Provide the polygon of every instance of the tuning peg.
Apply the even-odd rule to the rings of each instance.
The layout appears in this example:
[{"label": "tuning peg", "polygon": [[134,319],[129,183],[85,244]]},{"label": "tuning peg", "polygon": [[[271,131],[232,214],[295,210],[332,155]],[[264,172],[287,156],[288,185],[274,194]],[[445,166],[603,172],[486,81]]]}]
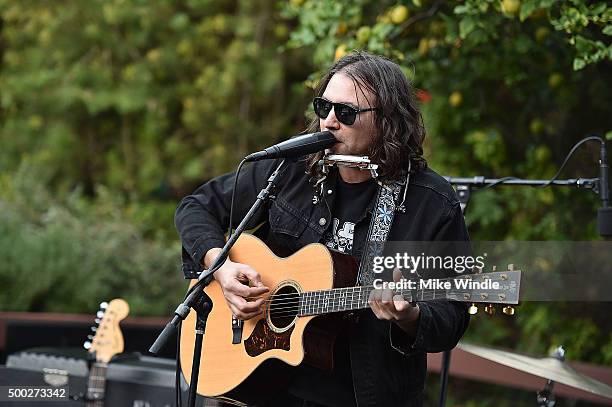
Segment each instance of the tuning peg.
[{"label": "tuning peg", "polygon": [[87,350],[89,350],[90,349],[92,344],[90,343],[92,342],[87,341],[85,343],[84,341],[83,347]]},{"label": "tuning peg", "polygon": [[511,306],[507,306],[503,307],[503,313],[507,315],[514,315],[515,313],[515,308]]},{"label": "tuning peg", "polygon": [[106,302],[101,302],[99,305],[100,309],[104,310],[105,309],[108,307],[108,303]]},{"label": "tuning peg", "polygon": [[98,318],[102,318],[104,315],[104,311],[98,311],[96,314],[96,315]]},{"label": "tuning peg", "polygon": [[470,315],[474,315],[478,312],[478,308],[477,307],[473,302],[470,307],[468,308],[468,312]]},{"label": "tuning peg", "polygon": [[97,318],[96,319],[95,317],[94,322],[99,325],[101,321],[101,319]]},{"label": "tuning peg", "polygon": [[91,331],[94,332],[98,331],[97,330],[97,327],[91,327]]},{"label": "tuning peg", "polygon": [[484,309],[485,312],[489,315],[494,315],[496,310],[493,304],[487,304]]},{"label": "tuning peg", "polygon": [[93,340],[93,335],[87,335],[87,337],[89,340]]}]

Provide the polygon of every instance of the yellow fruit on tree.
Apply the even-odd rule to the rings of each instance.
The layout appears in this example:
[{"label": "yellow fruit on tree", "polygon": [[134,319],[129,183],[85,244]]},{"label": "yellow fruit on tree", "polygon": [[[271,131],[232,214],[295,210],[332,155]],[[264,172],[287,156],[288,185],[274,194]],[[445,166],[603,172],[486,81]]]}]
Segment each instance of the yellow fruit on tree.
[{"label": "yellow fruit on tree", "polygon": [[429,47],[429,40],[426,38],[421,38],[419,42],[418,49],[418,53],[420,56],[424,56],[428,53]]},{"label": "yellow fruit on tree", "polygon": [[537,20],[543,19],[547,18],[547,13],[546,9],[542,8],[540,8],[532,13],[529,17],[530,19]]},{"label": "yellow fruit on tree", "polygon": [[409,10],[406,6],[402,5],[401,5],[394,7],[390,14],[390,18],[392,23],[397,25],[402,23],[408,18],[409,14]]},{"label": "yellow fruit on tree", "polygon": [[43,124],[43,120],[40,116],[36,115],[33,115],[28,118],[28,126],[32,129],[37,130],[41,128]]},{"label": "yellow fruit on tree", "polygon": [[449,104],[453,107],[457,107],[461,105],[463,99],[462,94],[458,91],[453,91],[449,97]]},{"label": "yellow fruit on tree", "polygon": [[550,33],[550,30],[546,27],[540,27],[536,30],[535,35],[536,41],[540,43],[543,42]]},{"label": "yellow fruit on tree", "polygon": [[388,14],[389,13],[387,13],[377,16],[377,23],[386,24],[390,23],[390,18]]},{"label": "yellow fruit on tree", "polygon": [[510,15],[514,15],[518,14],[521,5],[521,1],[519,0],[502,0],[501,3],[501,9],[504,14]]},{"label": "yellow fruit on tree", "polygon": [[181,40],[178,44],[176,48],[179,55],[186,56],[191,55],[193,51],[193,47],[190,41],[186,40]]},{"label": "yellow fruit on tree", "polygon": [[536,148],[535,153],[535,157],[538,162],[545,162],[549,160],[551,155],[550,150],[545,146],[540,146]]},{"label": "yellow fruit on tree", "polygon": [[538,134],[542,132],[544,129],[544,124],[542,120],[538,118],[532,119],[529,125],[530,132],[534,134]]},{"label": "yellow fruit on tree", "polygon": [[42,45],[49,45],[49,44],[51,40],[51,33],[46,28],[39,32],[38,39]]},{"label": "yellow fruit on tree", "polygon": [[446,28],[446,26],[444,22],[438,21],[433,21],[430,25],[430,29],[431,33],[438,37],[444,35]]},{"label": "yellow fruit on tree", "polygon": [[356,35],[358,42],[362,43],[366,43],[368,40],[371,34],[371,28],[367,26],[364,26],[359,28]]},{"label": "yellow fruit on tree", "polygon": [[289,31],[288,27],[284,24],[277,24],[274,29],[274,33],[277,38],[282,39],[287,37],[289,33]]},{"label": "yellow fruit on tree", "polygon": [[85,35],[90,38],[94,38],[100,35],[100,31],[99,27],[95,24],[91,23],[85,26],[84,31]]},{"label": "yellow fruit on tree", "polygon": [[189,97],[190,98],[186,98],[183,102],[183,106],[186,108],[184,109],[191,109],[193,108],[195,104],[194,99]]},{"label": "yellow fruit on tree", "polygon": [[347,48],[346,44],[341,44],[336,48],[335,53],[335,60],[338,60],[347,54]]},{"label": "yellow fruit on tree", "polygon": [[563,75],[557,72],[555,72],[550,75],[548,79],[548,84],[550,88],[557,88],[563,81]]},{"label": "yellow fruit on tree", "polygon": [[343,36],[348,31],[348,27],[346,23],[344,22],[340,22],[337,27],[336,32],[336,36]]},{"label": "yellow fruit on tree", "polygon": [[147,52],[146,57],[150,62],[155,63],[159,61],[162,55],[161,51],[157,48],[155,48]]},{"label": "yellow fruit on tree", "polygon": [[478,143],[485,143],[487,140],[487,136],[486,132],[481,130],[477,130],[470,135],[470,139],[475,142]]}]

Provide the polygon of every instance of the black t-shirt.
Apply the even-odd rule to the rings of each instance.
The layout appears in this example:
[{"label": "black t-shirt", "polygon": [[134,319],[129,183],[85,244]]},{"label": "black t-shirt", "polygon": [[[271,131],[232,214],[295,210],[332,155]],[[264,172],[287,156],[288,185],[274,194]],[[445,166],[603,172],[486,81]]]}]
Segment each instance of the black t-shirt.
[{"label": "black t-shirt", "polygon": [[[302,365],[290,391],[297,396],[323,405],[348,407],[356,405],[354,393],[349,351],[348,334],[345,329],[341,329],[334,346],[334,370],[330,373],[324,372],[307,365]],[[363,216],[377,189],[377,183],[371,179],[367,181],[358,183],[346,183],[339,176],[336,186],[334,205],[332,209],[332,220],[328,229],[320,241],[332,250],[347,254],[353,254],[353,238],[355,225]]]},{"label": "black t-shirt", "polygon": [[322,238],[322,242],[332,250],[348,254],[353,254],[353,237],[355,226],[358,220],[362,218],[365,210],[377,189],[377,185],[375,181],[371,179],[367,181],[358,183],[348,183],[338,177],[336,188],[337,195],[334,201],[334,206],[332,209],[332,219],[331,224],[327,231]]}]

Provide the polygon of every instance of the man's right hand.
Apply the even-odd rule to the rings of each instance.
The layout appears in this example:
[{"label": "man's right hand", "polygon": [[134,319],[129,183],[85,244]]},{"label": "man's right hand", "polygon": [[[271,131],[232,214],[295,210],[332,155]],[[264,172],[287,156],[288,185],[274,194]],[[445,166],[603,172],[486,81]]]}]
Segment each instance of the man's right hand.
[{"label": "man's right hand", "polygon": [[[228,258],[225,263],[214,273],[214,277],[220,285],[222,289],[228,305],[233,314],[240,319],[247,320],[261,313],[265,298],[256,298],[269,291],[269,288],[264,286],[258,273],[248,265],[233,262]],[[222,249],[210,249],[204,258],[205,263],[210,264],[216,255]]]}]

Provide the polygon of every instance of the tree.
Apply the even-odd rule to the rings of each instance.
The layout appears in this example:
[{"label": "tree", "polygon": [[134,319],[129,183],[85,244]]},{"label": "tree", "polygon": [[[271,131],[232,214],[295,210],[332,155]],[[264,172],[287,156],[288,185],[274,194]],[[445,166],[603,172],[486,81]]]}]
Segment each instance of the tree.
[{"label": "tree", "polygon": [[277,47],[289,30],[280,20],[274,3],[269,1],[212,1],[188,0],[181,2],[101,1],[84,2],[0,2],[3,46],[1,117],[4,126],[0,132],[2,170],[14,170],[25,156],[45,167],[54,174],[53,187],[71,188],[80,184],[91,197],[97,184],[101,184],[137,200],[153,197],[167,198],[172,191],[178,191],[177,196],[189,191],[195,184],[231,168],[248,152],[289,134],[301,117],[301,91],[290,87],[291,82],[301,82],[309,64],[300,64],[300,55],[277,54]]}]

